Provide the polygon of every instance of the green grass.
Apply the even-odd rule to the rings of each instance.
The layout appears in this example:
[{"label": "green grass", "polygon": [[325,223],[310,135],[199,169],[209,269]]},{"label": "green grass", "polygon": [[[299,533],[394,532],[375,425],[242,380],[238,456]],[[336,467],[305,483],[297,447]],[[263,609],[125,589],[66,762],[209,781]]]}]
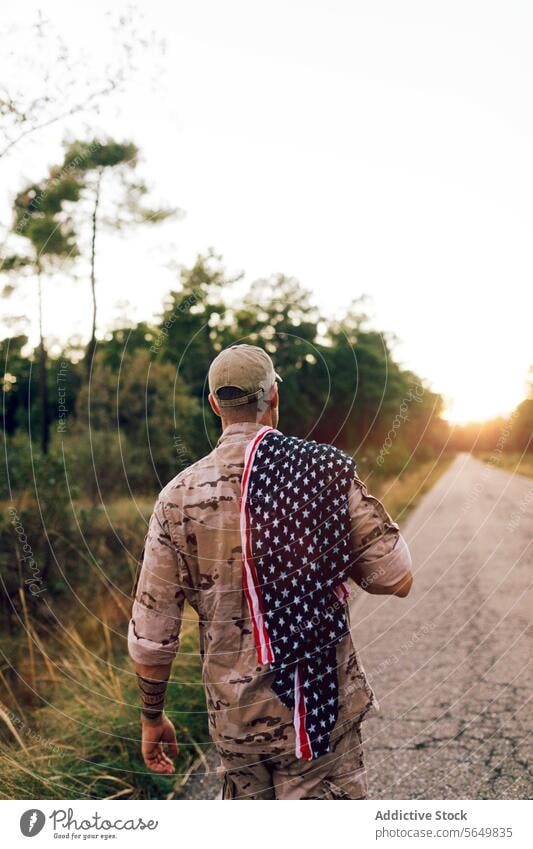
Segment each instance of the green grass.
[{"label": "green grass", "polygon": [[416,507],[424,496],[435,484],[448,468],[453,458],[447,455],[434,461],[428,461],[407,469],[391,479],[376,479],[374,489],[369,482],[370,492],[381,500],[395,521],[404,522],[409,515]]},{"label": "green grass", "polygon": [[533,477],[533,452],[528,452],[524,454],[517,452],[502,453],[497,455],[493,452],[482,452],[474,454],[477,458],[492,465],[497,468],[501,468],[513,473],[517,473],[524,476]]},{"label": "green grass", "polygon": [[34,646],[34,675],[27,666],[19,671],[41,697],[28,706],[25,693],[18,692],[18,704],[4,705],[0,710],[0,797],[5,798],[128,798],[166,798],[197,759],[208,739],[205,706],[195,624],[191,622],[184,630],[181,651],[175,663],[167,698],[167,712],[175,724],[181,749],[174,777],[157,776],[146,769],[140,755],[139,714],[136,683],[131,663],[125,654],[114,651],[104,639],[99,658],[93,653],[74,630],[62,637],[63,649],[56,654],[58,639],[48,636],[45,652]]}]

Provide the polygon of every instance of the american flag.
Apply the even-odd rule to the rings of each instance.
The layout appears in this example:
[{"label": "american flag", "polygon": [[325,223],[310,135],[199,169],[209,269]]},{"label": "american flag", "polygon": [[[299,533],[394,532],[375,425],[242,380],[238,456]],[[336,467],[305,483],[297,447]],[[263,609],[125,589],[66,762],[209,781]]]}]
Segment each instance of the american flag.
[{"label": "american flag", "polygon": [[263,427],[247,446],[241,493],[241,532],[243,551],[243,582],[251,619],[259,663],[268,665],[275,673],[273,689],[284,704],[293,710],[297,758],[311,760],[329,752],[329,737],[338,717],[338,689],[336,647],[348,630],[344,604],[349,591],[345,584],[352,560],[348,492],[355,473],[355,461],[334,447],[285,435],[273,428]]}]

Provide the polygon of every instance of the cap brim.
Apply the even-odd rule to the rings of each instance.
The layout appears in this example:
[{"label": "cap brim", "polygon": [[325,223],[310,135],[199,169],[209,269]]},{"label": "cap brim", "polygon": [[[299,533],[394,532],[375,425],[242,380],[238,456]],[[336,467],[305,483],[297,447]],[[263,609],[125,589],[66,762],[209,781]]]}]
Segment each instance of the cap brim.
[{"label": "cap brim", "polygon": [[275,374],[275,378],[277,382],[283,382],[283,380],[279,374],[275,371],[274,374]]}]

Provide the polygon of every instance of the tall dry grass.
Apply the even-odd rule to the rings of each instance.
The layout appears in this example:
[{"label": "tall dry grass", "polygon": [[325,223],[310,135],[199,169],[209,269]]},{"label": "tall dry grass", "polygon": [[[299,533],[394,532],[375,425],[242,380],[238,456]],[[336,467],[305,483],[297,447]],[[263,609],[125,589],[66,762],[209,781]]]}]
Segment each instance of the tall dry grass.
[{"label": "tall dry grass", "polygon": [[183,632],[182,651],[176,662],[168,690],[167,711],[175,723],[181,750],[174,777],[162,777],[149,772],[140,758],[140,728],[136,681],[124,648],[117,648],[117,640],[110,637],[110,630],[103,626],[100,648],[95,652],[73,626],[60,634],[38,634],[27,616],[24,621],[28,652],[19,669],[21,680],[17,693],[11,688],[0,708],[0,798],[129,798],[164,798],[173,794],[175,785],[180,784],[208,741],[205,708],[193,611]]}]

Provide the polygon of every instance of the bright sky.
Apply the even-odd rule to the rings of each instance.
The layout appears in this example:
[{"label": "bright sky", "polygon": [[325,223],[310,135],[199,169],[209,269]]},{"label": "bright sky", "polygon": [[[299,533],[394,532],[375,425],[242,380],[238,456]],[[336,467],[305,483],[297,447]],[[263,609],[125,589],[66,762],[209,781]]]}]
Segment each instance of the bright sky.
[{"label": "bright sky", "polygon": [[[135,319],[155,314],[175,277],[163,267],[163,258],[186,262],[211,245],[223,254],[229,270],[245,269],[248,281],[279,271],[299,278],[329,315],[337,312],[355,296],[369,294],[376,325],[400,337],[396,355],[446,396],[450,420],[465,421],[508,412],[523,398],[528,367],[533,363],[532,315],[533,143],[533,7],[527,1],[361,2],[354,0],[272,0],[267,4],[241,0],[152,0],[142,5],[148,26],[162,30],[168,41],[168,54],[156,60],[165,67],[156,92],[138,83],[124,100],[118,117],[113,109],[94,121],[118,137],[134,139],[144,153],[144,171],[159,195],[184,209],[185,218],[157,230],[106,240],[98,269],[102,330],[117,317],[117,302],[128,300]],[[102,2],[47,0],[45,11],[72,42],[94,51],[95,63],[106,44]],[[66,279],[47,289],[46,331],[62,339],[89,330],[88,285]],[[18,150],[0,170],[0,177],[11,192],[58,159],[64,129],[53,128]],[[32,20],[40,3],[3,1],[2,19]]]}]

